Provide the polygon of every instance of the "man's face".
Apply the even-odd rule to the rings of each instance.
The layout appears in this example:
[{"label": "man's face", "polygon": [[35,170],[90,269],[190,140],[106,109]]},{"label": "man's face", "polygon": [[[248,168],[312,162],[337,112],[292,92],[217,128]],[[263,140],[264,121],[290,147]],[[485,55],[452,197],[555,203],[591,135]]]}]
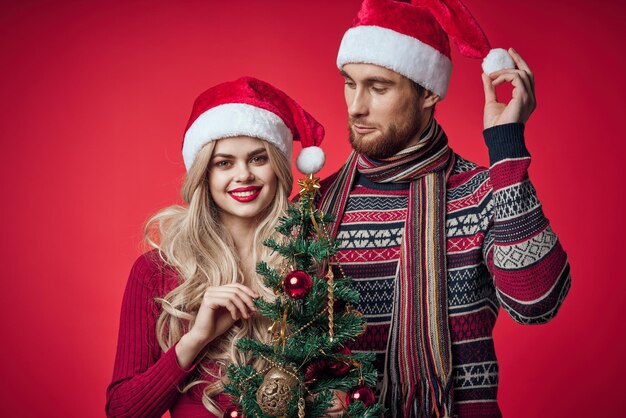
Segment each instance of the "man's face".
[{"label": "man's face", "polygon": [[345,80],[344,93],[348,111],[350,140],[352,147],[358,152],[372,158],[381,159],[390,157],[402,150],[417,143],[422,125],[422,111],[423,99],[417,93],[409,79],[395,72],[379,66],[370,64],[345,64],[341,73]]}]

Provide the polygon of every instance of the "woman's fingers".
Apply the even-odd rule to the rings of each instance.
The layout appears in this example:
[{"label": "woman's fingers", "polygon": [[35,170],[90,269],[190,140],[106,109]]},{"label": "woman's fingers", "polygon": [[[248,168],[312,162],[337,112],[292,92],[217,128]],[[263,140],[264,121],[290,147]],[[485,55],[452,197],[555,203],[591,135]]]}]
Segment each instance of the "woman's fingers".
[{"label": "woman's fingers", "polygon": [[209,342],[225,332],[238,320],[242,318],[249,319],[257,309],[252,298],[260,296],[249,287],[239,284],[229,284],[227,285],[210,287],[206,289],[193,326],[190,332],[198,339],[202,341]]},{"label": "woman's fingers", "polygon": [[246,303],[251,309],[256,310],[255,304],[254,303],[253,298],[257,298],[259,297],[258,293],[257,293],[248,287],[240,284],[230,284],[222,287],[226,289],[233,289],[241,299],[243,299]]},{"label": "woman's fingers", "polygon": [[251,297],[255,298],[259,297],[259,294],[250,288],[242,284],[237,283],[234,283],[226,285],[222,286],[224,287],[233,287],[243,291]]},{"label": "woman's fingers", "polygon": [[248,319],[251,313],[257,310],[256,309],[251,299],[248,295],[229,289],[221,289],[210,292],[206,291],[204,298],[204,303],[209,307],[214,309],[220,307],[228,309],[234,320],[238,320],[241,317]]}]

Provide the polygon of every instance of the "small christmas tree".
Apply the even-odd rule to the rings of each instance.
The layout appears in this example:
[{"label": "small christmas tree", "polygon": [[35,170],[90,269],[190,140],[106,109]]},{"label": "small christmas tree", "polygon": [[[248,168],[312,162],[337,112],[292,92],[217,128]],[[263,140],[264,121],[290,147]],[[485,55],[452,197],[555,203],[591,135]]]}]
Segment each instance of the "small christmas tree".
[{"label": "small christmas tree", "polygon": [[379,417],[382,413],[382,405],[375,403],[372,388],[376,383],[376,371],[372,364],[374,357],[373,353],[351,353],[345,344],[363,333],[366,325],[363,315],[351,308],[360,295],[351,287],[349,277],[334,277],[330,262],[337,250],[336,244],[329,238],[325,227],[334,219],[315,208],[314,198],[320,187],[319,180],[311,175],[297,183],[301,186],[299,203],[288,208],[287,216],[281,218],[276,229],[285,238],[281,240],[269,239],[264,243],[285,259],[280,272],[263,262],[258,263],[257,272],[264,277],[265,286],[275,291],[275,301],[255,300],[259,313],[271,319],[270,340],[266,342],[243,339],[236,343],[239,349],[249,352],[252,357],[265,360],[267,367],[259,371],[248,365],[230,366],[227,372],[229,382],[224,388],[240,407],[226,411],[226,417],[257,417],[261,418],[281,416],[314,418],[324,416],[333,399],[333,389],[347,392],[345,417]]}]

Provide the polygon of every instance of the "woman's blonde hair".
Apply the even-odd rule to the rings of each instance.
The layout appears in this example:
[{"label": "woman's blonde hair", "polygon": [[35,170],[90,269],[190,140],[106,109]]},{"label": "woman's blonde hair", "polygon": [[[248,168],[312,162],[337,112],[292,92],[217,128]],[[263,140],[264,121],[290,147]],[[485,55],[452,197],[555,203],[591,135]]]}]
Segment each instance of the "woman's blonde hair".
[{"label": "woman's blonde hair", "polygon": [[[219,221],[218,209],[210,194],[208,180],[211,158],[217,141],[213,141],[204,146],[199,152],[185,179],[181,193],[185,206],[176,205],[163,209],[147,222],[144,232],[147,242],[159,251],[161,258],[178,272],[181,284],[158,301],[161,305],[162,311],[157,321],[157,334],[160,346],[164,351],[172,347],[193,325],[205,291],[208,287],[236,283],[244,284],[268,300],[273,297],[272,291],[264,287],[260,276],[247,277],[243,274],[232,237]],[[236,348],[235,343],[243,337],[265,340],[269,323],[255,314],[251,319],[239,321],[225,333],[208,344],[200,355],[199,371],[181,391],[186,392],[194,386],[203,383],[201,375],[207,374],[215,378],[215,383],[207,385],[203,392],[203,405],[213,413],[221,417],[221,412],[212,398],[223,391],[222,373],[228,364],[248,364],[251,360]],[[278,180],[276,195],[269,207],[259,216],[253,239],[253,254],[255,266],[261,259],[276,267],[278,256],[262,244],[265,239],[276,234],[275,227],[279,217],[283,215],[288,204],[293,181],[289,161],[274,145],[262,140],[267,151],[270,163]],[[257,369],[263,366],[259,360],[252,363]],[[216,372],[215,363],[220,367]]]}]

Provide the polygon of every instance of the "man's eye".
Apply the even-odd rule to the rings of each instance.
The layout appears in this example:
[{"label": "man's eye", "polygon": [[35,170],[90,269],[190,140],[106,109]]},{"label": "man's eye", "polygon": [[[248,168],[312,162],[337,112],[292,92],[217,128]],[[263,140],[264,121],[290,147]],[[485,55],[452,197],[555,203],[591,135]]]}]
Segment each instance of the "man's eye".
[{"label": "man's eye", "polygon": [[378,94],[382,94],[386,92],[387,90],[387,88],[372,87],[372,91],[373,91]]},{"label": "man's eye", "polygon": [[350,81],[345,81],[344,83],[348,88],[353,89],[355,88],[355,83]]}]

